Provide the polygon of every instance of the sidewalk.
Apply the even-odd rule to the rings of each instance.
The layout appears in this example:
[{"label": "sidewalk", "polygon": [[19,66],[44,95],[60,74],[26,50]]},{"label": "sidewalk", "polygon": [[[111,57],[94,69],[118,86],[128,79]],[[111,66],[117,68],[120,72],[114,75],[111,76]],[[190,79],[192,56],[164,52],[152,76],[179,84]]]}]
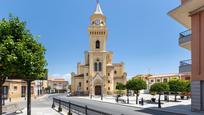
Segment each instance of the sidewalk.
[{"label": "sidewalk", "polygon": [[[59,115],[62,113],[59,113],[53,109],[51,108],[51,104],[52,103],[48,102],[47,97],[50,95],[46,94],[45,95],[35,98],[37,99],[32,98],[32,104],[35,104],[35,105],[36,106],[31,105],[31,111],[32,115]],[[19,113],[18,115],[27,115],[27,110],[26,106],[27,100],[21,99],[21,100],[9,102],[7,102],[5,106],[9,106],[13,104],[17,104],[21,107],[23,107],[25,108],[21,111],[24,113]],[[9,115],[16,115],[15,113],[8,114],[11,112],[6,113]],[[44,106],[40,106],[40,108],[38,105],[42,105]],[[37,106],[36,104],[37,104],[38,104]]]},{"label": "sidewalk", "polygon": [[[7,98],[7,100],[5,100],[5,105],[10,105],[11,104],[18,103],[27,102],[27,99],[25,97],[23,98],[18,99],[14,99],[10,102]],[[46,97],[48,95],[46,94],[43,95],[35,98],[33,97],[31,97],[31,101],[35,101]]]},{"label": "sidewalk", "polygon": [[[201,113],[195,112],[191,112],[191,100],[177,100],[180,102],[168,102],[162,101],[160,102],[164,104],[160,105],[162,106],[162,108],[158,108],[158,104],[154,104],[144,103],[144,105],[143,106],[139,104],[137,106],[135,103],[135,96],[133,96],[129,97],[129,104],[116,103],[115,99],[116,98],[112,96],[108,96],[104,97],[102,101],[101,101],[101,97],[97,96],[91,98],[93,99],[91,100],[103,102],[107,103],[118,104],[124,106],[135,107],[149,109],[153,110],[162,111],[178,114],[189,115],[204,115],[204,112],[199,112]],[[147,94],[141,94],[139,97],[139,99],[140,101],[143,96],[143,99],[149,100],[153,97],[151,95]],[[128,97],[124,96],[119,99],[122,99],[127,100],[127,98]],[[174,100],[174,95],[170,96],[170,100]],[[80,98],[89,99],[90,101],[90,97],[77,97]],[[161,100],[164,100],[163,96],[161,96]],[[158,99],[158,96],[155,96],[156,99]]]},{"label": "sidewalk", "polygon": [[[31,110],[32,115],[60,115],[60,113],[59,113],[50,107],[46,107],[42,108],[32,107],[32,112]],[[17,115],[27,115],[27,109],[25,109],[24,108],[23,113]]]}]

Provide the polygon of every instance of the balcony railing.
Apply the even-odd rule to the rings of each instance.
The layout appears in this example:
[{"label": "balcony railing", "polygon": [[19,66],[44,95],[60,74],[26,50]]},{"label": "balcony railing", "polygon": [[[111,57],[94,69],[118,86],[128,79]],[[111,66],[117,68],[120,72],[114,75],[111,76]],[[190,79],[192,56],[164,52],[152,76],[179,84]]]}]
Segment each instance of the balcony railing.
[{"label": "balcony railing", "polygon": [[184,43],[186,43],[190,41],[191,41],[192,30],[191,32],[191,30],[187,30],[185,31],[180,33],[179,35],[180,35],[179,39],[179,43],[180,45]]},{"label": "balcony railing", "polygon": [[190,58],[189,60],[185,60],[180,62],[179,71],[179,73],[190,72],[191,72],[191,67],[192,69],[191,65],[192,67],[192,61]]},{"label": "balcony railing", "polygon": [[192,60],[190,59],[188,60],[186,60],[180,61],[180,66],[191,65],[192,64]]}]

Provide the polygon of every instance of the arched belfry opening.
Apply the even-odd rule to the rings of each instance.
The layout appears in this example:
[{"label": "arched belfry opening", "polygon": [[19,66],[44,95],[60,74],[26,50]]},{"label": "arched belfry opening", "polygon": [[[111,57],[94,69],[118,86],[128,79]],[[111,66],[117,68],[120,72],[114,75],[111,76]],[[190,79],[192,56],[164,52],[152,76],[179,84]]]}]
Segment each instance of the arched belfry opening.
[{"label": "arched belfry opening", "polygon": [[100,49],[100,41],[98,39],[96,42],[96,49]]}]

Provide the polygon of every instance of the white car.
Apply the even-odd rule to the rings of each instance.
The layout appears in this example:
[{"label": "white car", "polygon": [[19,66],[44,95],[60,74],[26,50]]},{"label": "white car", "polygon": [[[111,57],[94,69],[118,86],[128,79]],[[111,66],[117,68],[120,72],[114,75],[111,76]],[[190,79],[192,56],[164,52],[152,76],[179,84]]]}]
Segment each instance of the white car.
[{"label": "white car", "polygon": [[70,97],[71,95],[71,93],[67,93],[67,97]]}]

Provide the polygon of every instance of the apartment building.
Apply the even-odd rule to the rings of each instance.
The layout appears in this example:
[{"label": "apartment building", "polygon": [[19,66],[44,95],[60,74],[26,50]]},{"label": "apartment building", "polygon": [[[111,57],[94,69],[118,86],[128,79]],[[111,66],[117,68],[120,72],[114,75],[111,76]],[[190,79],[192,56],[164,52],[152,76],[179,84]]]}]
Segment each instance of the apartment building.
[{"label": "apartment building", "polygon": [[143,91],[146,93],[149,93],[149,90],[152,84],[153,85],[155,83],[160,83],[158,82],[166,83],[173,79],[189,80],[191,79],[191,77],[189,74],[181,73],[183,74],[174,73],[171,73],[167,74],[158,74],[146,77],[144,78],[146,79],[142,79],[146,81],[147,85],[147,90]]},{"label": "apartment building", "polygon": [[48,80],[48,87],[52,88],[50,89],[50,93],[63,93],[67,91],[68,91],[68,87],[69,85],[68,81],[67,81],[63,78],[55,78],[49,77]]},{"label": "apartment building", "polygon": [[[180,46],[189,50],[192,52],[192,62],[190,60],[183,61],[181,62],[179,71],[182,73],[185,72],[189,72],[189,74],[192,68],[192,80],[191,84],[192,100],[192,106],[191,104],[192,111],[204,111],[204,39],[204,0],[181,0],[181,4],[177,7],[169,12],[169,15],[178,22],[187,28],[188,30],[181,33],[180,32],[179,43]],[[192,63],[192,67],[191,64],[191,62]]]},{"label": "apartment building", "polygon": [[38,80],[34,81],[35,83],[35,89],[34,87],[35,90],[34,91],[36,96],[38,96],[42,95],[46,93],[46,89],[48,86],[47,80]]},{"label": "apartment building", "polygon": [[[22,98],[26,98],[27,87],[27,83],[25,81],[21,80],[6,80],[6,81],[3,85],[3,99],[6,100],[12,101],[14,100],[18,100]],[[33,96],[34,98],[35,94],[34,91],[35,83],[36,82],[32,82],[31,85],[31,96]]]}]

